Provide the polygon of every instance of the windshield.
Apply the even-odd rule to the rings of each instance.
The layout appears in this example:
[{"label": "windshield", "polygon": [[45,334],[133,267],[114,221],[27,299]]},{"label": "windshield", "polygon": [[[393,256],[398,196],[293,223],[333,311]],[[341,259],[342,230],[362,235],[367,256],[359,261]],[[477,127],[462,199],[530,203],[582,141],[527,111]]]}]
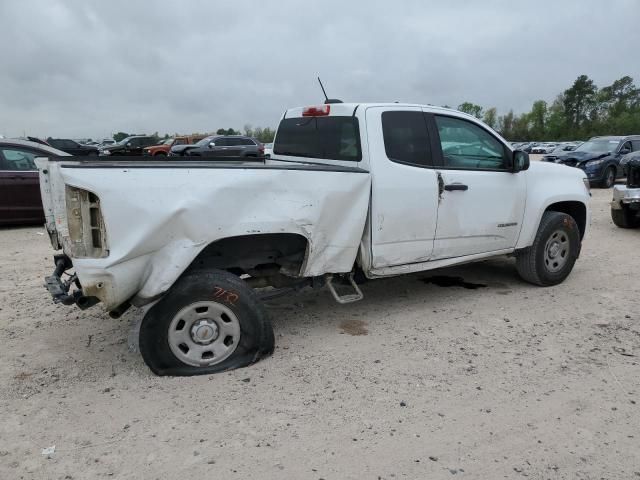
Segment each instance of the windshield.
[{"label": "windshield", "polygon": [[205,146],[216,138],[215,136],[208,136],[210,137],[205,137],[205,138],[197,142],[195,145],[200,147]]},{"label": "windshield", "polygon": [[123,145],[129,142],[133,137],[127,137],[122,140],[118,142],[116,144]]},{"label": "windshield", "polygon": [[172,144],[174,140],[173,138],[171,138],[161,141],[160,145],[170,145]]},{"label": "windshield", "polygon": [[574,150],[579,151],[591,153],[602,153],[615,152],[619,144],[619,140],[613,140],[600,139],[596,140],[590,140],[584,143]]}]

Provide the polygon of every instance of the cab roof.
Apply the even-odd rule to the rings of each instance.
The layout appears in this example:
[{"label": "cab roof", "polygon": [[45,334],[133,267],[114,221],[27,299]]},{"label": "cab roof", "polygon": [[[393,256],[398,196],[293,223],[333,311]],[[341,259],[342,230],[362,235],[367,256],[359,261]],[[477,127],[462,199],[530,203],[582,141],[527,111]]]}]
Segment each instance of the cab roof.
[{"label": "cab roof", "polygon": [[[433,105],[413,103],[382,102],[380,103],[335,103],[327,104],[330,108],[329,116],[348,116],[355,115],[358,110],[373,107],[378,107],[399,108],[405,107],[422,108],[432,112],[446,113],[455,115],[464,118],[468,118],[478,122],[477,118],[457,110]],[[305,108],[312,107],[320,107],[326,105],[322,103],[317,103],[304,106],[287,109],[282,118],[294,118],[303,117],[302,113]]]}]

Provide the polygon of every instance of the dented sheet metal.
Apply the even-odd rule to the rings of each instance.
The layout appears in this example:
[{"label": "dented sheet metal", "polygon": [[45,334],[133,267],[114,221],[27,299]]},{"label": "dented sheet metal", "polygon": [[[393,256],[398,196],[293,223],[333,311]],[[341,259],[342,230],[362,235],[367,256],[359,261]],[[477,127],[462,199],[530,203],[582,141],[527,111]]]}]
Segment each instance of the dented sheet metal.
[{"label": "dented sheet metal", "polygon": [[[201,251],[209,244],[219,239],[250,234],[291,233],[302,235],[308,240],[309,248],[301,276],[308,276],[351,271],[362,236],[369,204],[370,176],[367,172],[329,171],[325,169],[285,168],[203,168],[184,166],[155,168],[151,165],[101,168],[88,168],[63,162],[49,162],[49,193],[58,220],[65,215],[61,201],[65,184],[90,191],[99,198],[109,249],[106,258],[74,258],[73,262],[83,287],[101,300],[108,311],[134,296],[139,304],[157,297],[168,289]],[[62,236],[69,233],[64,227],[56,225]]]}]

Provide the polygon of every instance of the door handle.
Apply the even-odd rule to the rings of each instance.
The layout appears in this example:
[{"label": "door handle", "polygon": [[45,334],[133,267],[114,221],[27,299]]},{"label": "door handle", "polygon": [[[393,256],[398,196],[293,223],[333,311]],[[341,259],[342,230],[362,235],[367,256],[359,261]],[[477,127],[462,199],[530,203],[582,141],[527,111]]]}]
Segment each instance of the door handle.
[{"label": "door handle", "polygon": [[444,190],[449,191],[466,191],[468,190],[468,186],[463,184],[457,183],[453,183],[455,184],[449,184],[444,186]]}]

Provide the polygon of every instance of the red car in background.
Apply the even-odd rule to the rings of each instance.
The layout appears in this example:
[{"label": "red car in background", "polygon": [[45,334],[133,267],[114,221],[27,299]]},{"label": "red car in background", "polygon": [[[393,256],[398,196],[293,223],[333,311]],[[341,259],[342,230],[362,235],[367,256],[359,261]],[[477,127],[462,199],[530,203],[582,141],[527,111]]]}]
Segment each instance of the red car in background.
[{"label": "red car in background", "polygon": [[69,154],[43,144],[24,140],[0,139],[0,226],[34,224],[44,224],[44,215],[40,192],[38,172],[33,158],[40,156],[69,156]]},{"label": "red car in background", "polygon": [[158,145],[147,147],[143,149],[143,155],[148,156],[167,156],[170,151],[172,146],[179,145],[185,145],[192,144],[196,143],[205,136],[176,136],[178,137],[162,140]]}]

